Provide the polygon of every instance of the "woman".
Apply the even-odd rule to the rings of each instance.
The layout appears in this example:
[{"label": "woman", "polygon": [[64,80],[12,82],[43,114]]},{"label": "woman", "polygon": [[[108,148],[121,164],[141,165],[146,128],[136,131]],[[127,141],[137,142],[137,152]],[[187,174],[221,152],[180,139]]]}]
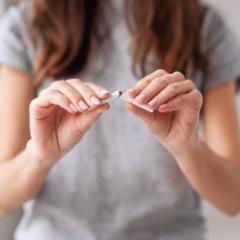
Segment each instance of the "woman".
[{"label": "woman", "polygon": [[[166,239],[201,240],[204,234],[204,221],[200,211],[198,195],[206,199],[226,213],[233,215],[240,211],[239,136],[234,98],[237,79],[240,73],[240,51],[231,34],[221,19],[212,9],[204,7],[196,0],[160,1],[124,1],[104,1],[62,0],[57,3],[53,0],[36,0],[8,10],[1,22],[0,59],[1,63],[0,130],[1,163],[0,168],[0,206],[3,213],[25,204],[23,218],[16,233],[16,239],[47,239],[120,239]],[[117,101],[111,103],[111,112],[109,104],[101,104],[102,100],[110,98],[110,92],[119,89],[125,91],[139,103],[147,104],[156,111],[152,114],[130,104],[124,107]],[[205,133],[205,141],[200,139],[197,128],[203,100],[205,104],[202,111]],[[30,116],[28,121],[28,108],[30,104]]]}]

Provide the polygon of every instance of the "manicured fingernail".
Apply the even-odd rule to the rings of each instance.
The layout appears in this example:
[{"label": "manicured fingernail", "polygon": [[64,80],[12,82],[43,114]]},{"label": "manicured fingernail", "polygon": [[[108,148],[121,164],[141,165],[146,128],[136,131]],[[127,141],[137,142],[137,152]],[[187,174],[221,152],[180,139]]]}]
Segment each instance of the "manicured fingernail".
[{"label": "manicured fingernail", "polygon": [[100,92],[101,95],[106,95],[110,94],[110,92],[104,89],[103,88]]},{"label": "manicured fingernail", "polygon": [[156,98],[155,98],[149,102],[148,105],[152,107],[154,107],[158,102]]},{"label": "manicured fingernail", "polygon": [[127,94],[131,95],[135,94],[136,90],[134,89],[129,89],[128,91],[127,89]]},{"label": "manicured fingernail", "polygon": [[135,100],[140,103],[143,103],[146,98],[147,97],[143,94],[139,94],[141,95],[137,96]]},{"label": "manicured fingernail", "polygon": [[99,99],[94,96],[91,97],[91,102],[95,105],[99,105],[101,103]]},{"label": "manicured fingernail", "polygon": [[78,109],[73,105],[75,104],[70,104],[70,108],[75,112],[78,112]]},{"label": "manicured fingernail", "polygon": [[81,100],[80,100],[78,104],[79,104],[80,108],[84,110],[87,110],[88,108],[87,104]]}]

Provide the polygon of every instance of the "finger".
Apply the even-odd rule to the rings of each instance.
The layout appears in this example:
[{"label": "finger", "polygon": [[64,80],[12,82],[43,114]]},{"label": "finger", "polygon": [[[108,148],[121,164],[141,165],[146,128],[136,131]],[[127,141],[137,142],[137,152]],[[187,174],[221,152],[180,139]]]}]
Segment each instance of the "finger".
[{"label": "finger", "polygon": [[126,108],[138,117],[143,120],[144,123],[149,124],[150,124],[154,117],[153,114],[146,111],[129,103],[126,103]]},{"label": "finger", "polygon": [[75,88],[80,94],[83,98],[86,103],[90,106],[97,106],[101,104],[101,102],[99,98],[95,92],[88,86],[82,81],[79,79],[71,79],[66,81]]},{"label": "finger", "polygon": [[168,85],[155,97],[147,104],[150,106],[154,109],[156,109],[161,105],[179,95],[187,93],[193,90],[195,87],[194,83],[190,80],[186,80],[186,81],[179,82],[175,82]]},{"label": "finger", "polygon": [[88,131],[92,125],[105,111],[109,110],[110,106],[109,104],[104,104],[102,105],[101,105],[97,108],[96,108],[91,111],[85,113],[81,115],[77,118],[77,126],[80,132],[84,133]]},{"label": "finger", "polygon": [[159,106],[158,110],[161,112],[166,112],[175,111],[180,109],[187,104],[191,104],[191,110],[192,112],[196,112],[200,111],[202,104],[202,97],[201,93],[197,90],[196,91],[195,89],[190,92],[185,94],[179,95],[178,96]]},{"label": "finger", "polygon": [[183,75],[179,73],[174,73],[172,74],[166,74],[156,78],[144,89],[142,90],[136,98],[135,100],[139,103],[142,104],[144,104],[148,102],[157,95],[165,88],[170,84],[176,82],[184,81],[185,79]]},{"label": "finger", "polygon": [[100,99],[105,99],[109,98],[111,94],[110,93],[110,92],[102,87],[99,86],[95,84],[90,82],[86,82],[86,85],[90,87],[94,92],[95,90],[95,92]]},{"label": "finger", "polygon": [[64,95],[69,99],[71,103],[70,104],[71,109],[76,112],[78,111],[82,112],[86,111],[89,107],[86,103],[83,98],[77,90],[71,85],[66,81],[55,81],[55,82],[51,84],[50,89],[55,89],[62,93]]},{"label": "finger", "polygon": [[142,79],[132,88],[127,91],[127,92],[130,96],[134,98],[135,97],[145,88],[152,82],[152,80],[156,78],[156,77],[160,77],[168,73],[164,70],[158,70],[154,72],[149,75],[148,75]]},{"label": "finger", "polygon": [[51,106],[57,106],[63,109],[72,114],[75,112],[70,108],[70,104],[69,99],[58,91],[50,89],[47,91],[39,97],[33,100],[30,105],[30,110],[31,114],[33,114],[36,119],[41,119],[45,117],[45,116],[43,113],[43,109],[45,109]]}]

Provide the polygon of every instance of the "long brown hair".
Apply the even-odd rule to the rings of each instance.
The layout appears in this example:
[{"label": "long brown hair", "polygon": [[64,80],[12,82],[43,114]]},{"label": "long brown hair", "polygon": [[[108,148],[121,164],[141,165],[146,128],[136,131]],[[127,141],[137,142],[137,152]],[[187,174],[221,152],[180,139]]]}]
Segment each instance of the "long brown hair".
[{"label": "long brown hair", "polygon": [[[145,74],[149,56],[153,56],[155,66],[159,68],[161,67],[170,72],[175,71],[180,71],[186,75],[190,75],[193,67],[196,66],[202,69],[204,60],[200,53],[200,41],[202,18],[202,7],[198,0],[125,0],[125,17],[128,28],[132,35],[133,63],[133,67],[136,73],[141,76]],[[42,80],[47,77],[51,77],[56,78],[64,76],[73,75],[83,70],[89,59],[90,52],[94,46],[100,46],[110,33],[109,16],[107,15],[111,1],[107,0],[57,0],[34,0],[34,15],[31,24],[31,35],[35,44],[37,44],[40,36],[41,42],[41,47],[35,67],[37,80]]]}]

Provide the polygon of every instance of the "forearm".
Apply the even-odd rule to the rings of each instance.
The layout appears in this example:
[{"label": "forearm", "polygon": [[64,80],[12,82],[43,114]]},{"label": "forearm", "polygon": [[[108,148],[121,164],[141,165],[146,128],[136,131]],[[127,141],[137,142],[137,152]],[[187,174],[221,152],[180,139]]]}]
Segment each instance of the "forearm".
[{"label": "forearm", "polygon": [[25,201],[29,200],[34,197],[38,193],[41,188],[43,183],[49,172],[52,167],[44,164],[43,164],[46,160],[34,155],[28,146],[26,149],[14,158],[4,162],[0,164],[0,212],[6,213],[22,205]]},{"label": "forearm", "polygon": [[201,195],[209,201],[225,212],[229,214],[237,214],[240,210],[240,201],[239,203],[240,195],[240,171],[239,166],[233,164],[229,161],[220,157],[211,150],[204,142],[200,140],[198,136],[195,136],[194,138],[188,146],[184,146],[179,150],[173,150],[172,152],[176,159],[181,169],[189,181],[192,185],[198,192]]}]

